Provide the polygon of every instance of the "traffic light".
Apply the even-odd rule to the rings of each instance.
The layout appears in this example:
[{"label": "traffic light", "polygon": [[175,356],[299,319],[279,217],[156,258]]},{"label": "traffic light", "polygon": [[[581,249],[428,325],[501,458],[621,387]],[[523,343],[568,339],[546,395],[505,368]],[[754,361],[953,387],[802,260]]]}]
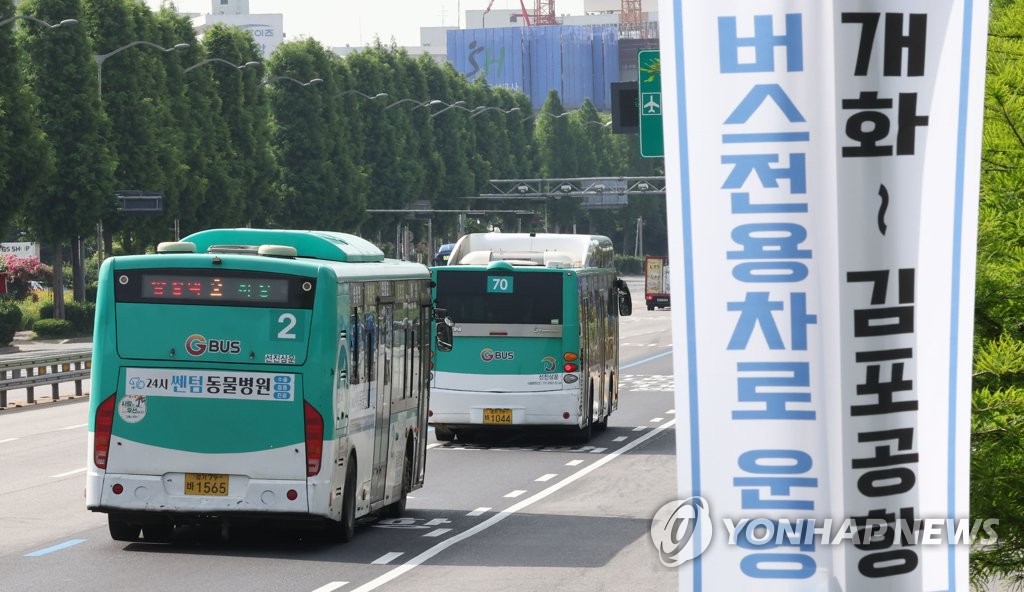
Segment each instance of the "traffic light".
[{"label": "traffic light", "polygon": [[639,130],[639,106],[638,101],[639,95],[638,84],[635,80],[631,82],[617,82],[611,83],[611,94],[612,128],[613,133],[626,134],[637,134]]}]

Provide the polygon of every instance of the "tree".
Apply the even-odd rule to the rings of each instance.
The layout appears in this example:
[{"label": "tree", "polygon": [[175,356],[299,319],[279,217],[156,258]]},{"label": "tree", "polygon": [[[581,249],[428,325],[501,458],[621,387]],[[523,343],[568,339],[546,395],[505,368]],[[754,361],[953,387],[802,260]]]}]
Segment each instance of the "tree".
[{"label": "tree", "polygon": [[[30,196],[38,196],[54,172],[53,152],[38,124],[37,99],[25,84],[20,67],[21,57],[19,49],[14,40],[16,26],[34,27],[45,26],[39,23],[19,19],[0,27],[0,232],[10,223],[20,208],[22,201]],[[14,17],[14,6],[9,2],[2,2],[0,6],[0,21]]]},{"label": "tree", "polygon": [[[54,316],[63,319],[63,248],[78,236],[90,232],[99,218],[100,208],[108,199],[113,188],[114,159],[103,137],[103,118],[100,110],[92,49],[83,27],[62,28],[40,31],[22,28],[19,39],[28,58],[25,67],[27,81],[40,99],[39,110],[42,127],[53,147],[57,172],[45,189],[26,201],[25,210],[27,219],[39,238],[54,245]],[[66,18],[83,18],[79,0],[27,0],[21,8],[53,23]]]},{"label": "tree", "polygon": [[1020,165],[1024,151],[1024,71],[1020,66],[1024,51],[1024,3],[994,5],[990,23],[982,154],[982,188],[979,210],[972,432],[971,480],[970,493],[972,518],[999,518],[998,544],[971,549],[971,579],[1007,578],[1019,585],[1024,583],[1024,485],[1024,323],[1024,300],[1021,296],[1021,279],[1024,275],[1024,172]]}]

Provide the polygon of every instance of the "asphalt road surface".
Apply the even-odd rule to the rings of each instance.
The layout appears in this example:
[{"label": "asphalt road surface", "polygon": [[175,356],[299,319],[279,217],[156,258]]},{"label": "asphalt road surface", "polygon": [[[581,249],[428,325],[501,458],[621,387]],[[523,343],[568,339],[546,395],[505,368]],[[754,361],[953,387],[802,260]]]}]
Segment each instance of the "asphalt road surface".
[{"label": "asphalt road surface", "polygon": [[0,414],[0,592],[140,590],[178,592],[261,591],[341,592],[378,590],[427,591],[524,591],[677,590],[677,572],[661,565],[649,534],[651,517],[662,505],[676,498],[675,431],[669,310],[647,311],[642,302],[642,286],[633,285],[634,315],[622,320],[620,409],[610,417],[609,427],[582,447],[546,434],[529,434],[473,443],[429,441],[425,486],[410,495],[407,512],[398,519],[362,519],[353,542],[337,545],[300,532],[232,529],[228,534],[178,527],[170,544],[115,542],[108,535],[105,515],[88,512],[84,506],[87,404],[73,401]]}]

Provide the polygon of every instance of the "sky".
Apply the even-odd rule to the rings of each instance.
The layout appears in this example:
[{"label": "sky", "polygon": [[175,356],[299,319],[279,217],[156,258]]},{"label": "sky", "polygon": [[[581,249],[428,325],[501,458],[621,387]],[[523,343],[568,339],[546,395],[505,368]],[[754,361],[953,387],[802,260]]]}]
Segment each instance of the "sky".
[{"label": "sky", "polygon": [[[327,47],[344,46],[361,46],[371,43],[377,35],[387,44],[393,39],[399,46],[415,46],[420,44],[419,27],[424,26],[464,26],[465,10],[484,10],[489,0],[249,0],[250,14],[279,13],[284,15],[284,30],[287,40],[294,40],[304,36],[316,39]],[[212,0],[172,0],[180,12],[207,14],[211,12]],[[556,0],[556,13],[561,14],[583,14],[583,0]],[[519,0],[494,0],[492,9],[518,9],[520,4]],[[157,11],[164,0],[144,0],[153,9]],[[524,0],[527,9],[532,11],[535,0]]]}]

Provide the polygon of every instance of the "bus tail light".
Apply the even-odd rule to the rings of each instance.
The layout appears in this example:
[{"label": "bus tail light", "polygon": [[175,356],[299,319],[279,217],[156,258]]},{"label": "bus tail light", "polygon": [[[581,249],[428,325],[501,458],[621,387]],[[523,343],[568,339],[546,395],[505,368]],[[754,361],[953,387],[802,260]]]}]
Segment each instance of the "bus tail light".
[{"label": "bus tail light", "polygon": [[324,425],[322,417],[316,409],[306,401],[304,402],[305,440],[306,450],[307,476],[311,477],[316,475],[320,472],[323,446]]},{"label": "bus tail light", "polygon": [[112,429],[114,410],[116,399],[116,394],[110,396],[99,405],[97,409],[95,419],[94,442],[94,464],[101,469],[106,469],[108,460],[109,450],[112,434]]},{"label": "bus tail light", "polygon": [[575,353],[571,352],[567,352],[563,354],[563,359],[567,362],[574,362],[578,359],[578,355]]},{"label": "bus tail light", "polygon": [[563,367],[564,372],[576,372],[578,369],[578,365],[574,363],[566,363]]}]

